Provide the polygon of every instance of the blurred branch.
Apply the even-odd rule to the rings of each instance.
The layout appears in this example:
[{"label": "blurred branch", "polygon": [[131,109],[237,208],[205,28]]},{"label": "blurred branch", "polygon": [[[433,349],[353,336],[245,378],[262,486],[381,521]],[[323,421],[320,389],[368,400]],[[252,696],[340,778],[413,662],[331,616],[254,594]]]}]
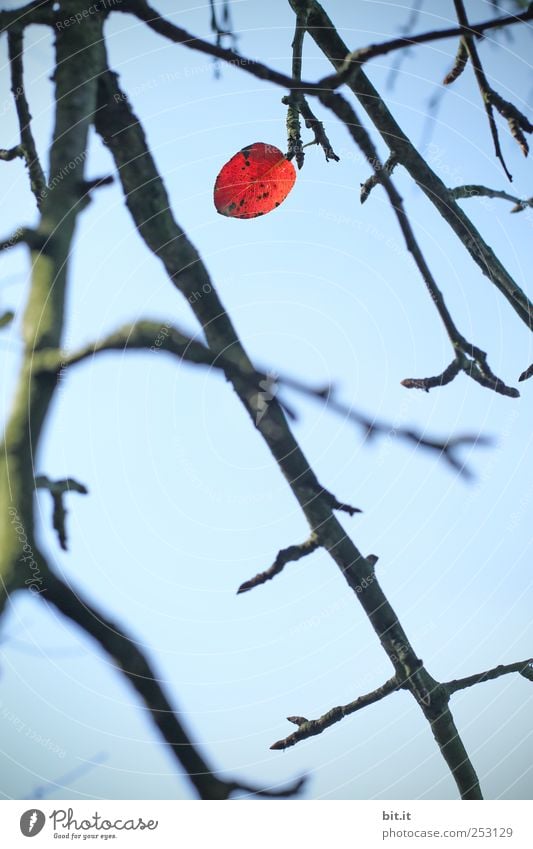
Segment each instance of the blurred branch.
[{"label": "blurred branch", "polygon": [[14,314],[10,309],[0,314],[0,330],[7,326],[12,322],[14,318]]},{"label": "blurred branch", "polygon": [[34,24],[44,24],[53,25],[55,17],[51,8],[55,0],[35,0],[26,5],[12,10],[0,10],[0,34],[7,30],[14,27],[19,29]]},{"label": "blurred branch", "polygon": [[320,546],[319,540],[313,532],[310,537],[303,543],[280,550],[272,566],[268,569],[258,574],[251,579],[241,584],[236,594],[241,594],[250,590],[272,579],[281,572],[287,563],[297,561],[310,554]]},{"label": "blurred branch", "polygon": [[53,504],[53,517],[52,519],[53,527],[56,532],[60,546],[63,550],[67,550],[67,546],[66,517],[67,511],[64,505],[64,498],[65,493],[73,491],[81,494],[88,494],[87,488],[82,484],[71,478],[69,478],[52,481],[47,476],[37,476],[35,479],[35,487],[46,489],[50,492]]},{"label": "blurred branch", "polygon": [[[68,354],[56,349],[45,350],[34,356],[33,369],[36,374],[42,370],[57,373],[61,370],[94,357],[98,354],[113,351],[140,350],[151,351],[160,350],[179,357],[182,361],[223,371],[227,377],[242,380],[249,390],[249,399],[256,398],[261,395],[260,388],[270,382],[272,399],[276,396],[276,387],[284,387],[326,405],[328,409],[360,427],[367,438],[394,433],[395,437],[414,445],[437,453],[453,468],[467,477],[471,475],[456,453],[459,448],[468,445],[487,445],[491,440],[481,435],[465,434],[440,440],[423,434],[414,428],[397,427],[390,422],[366,415],[349,404],[336,400],[334,387],[313,387],[289,375],[276,373],[274,380],[266,369],[249,371],[224,354],[213,354],[205,344],[188,336],[164,321],[141,320],[135,323],[126,325],[101,340],[86,345]],[[334,509],[343,509],[348,512],[357,510],[340,504],[330,495],[331,503]],[[429,385],[420,385],[422,381],[411,381],[411,387],[428,389],[432,386],[431,379],[427,379]],[[453,376],[459,371],[459,366],[452,364],[456,370]]]},{"label": "blurred branch", "polygon": [[[424,33],[397,38],[351,51],[347,50],[343,59],[336,59],[341,66],[339,73],[345,82],[350,75],[349,64],[355,64],[361,65],[376,57],[385,55],[391,52],[413,46],[450,38],[462,37],[466,34],[478,36],[493,29],[499,29],[533,20],[533,8],[531,2],[525,11],[517,15],[504,16],[464,26],[446,28],[428,31]],[[304,0],[304,4],[315,9],[321,8],[317,2]],[[291,6],[301,4],[302,0],[289,0]]]},{"label": "blurred branch", "polygon": [[46,589],[45,600],[56,607],[63,615],[72,621],[97,642],[132,686],[142,700],[155,726],[192,783],[201,799],[227,799],[234,793],[240,791],[259,796],[294,796],[303,786],[303,778],[280,790],[250,786],[237,780],[227,780],[219,778],[206,761],[179,719],[156,673],[136,641],[61,579],[48,570],[46,576]]},{"label": "blurred branch", "polygon": [[332,708],[318,719],[309,720],[301,716],[287,717],[288,721],[298,725],[298,730],[271,745],[270,750],[283,750],[290,747],[303,740],[320,734],[325,730],[345,717],[381,700],[396,691],[400,686],[395,675],[378,688],[364,695],[345,705]]},{"label": "blurred branch", "polygon": [[30,113],[24,87],[23,56],[23,29],[9,29],[8,34],[8,46],[11,71],[11,89],[14,99],[18,119],[20,134],[20,147],[28,169],[31,189],[36,199],[37,207],[41,210],[43,195],[46,189],[46,180],[38,156],[31,128],[32,117]]},{"label": "blurred branch", "polygon": [[520,673],[529,680],[533,680],[533,657],[526,660],[505,665],[500,665],[484,672],[459,679],[452,680],[442,685],[450,695],[458,691],[487,681],[496,679],[504,675],[516,673]]}]

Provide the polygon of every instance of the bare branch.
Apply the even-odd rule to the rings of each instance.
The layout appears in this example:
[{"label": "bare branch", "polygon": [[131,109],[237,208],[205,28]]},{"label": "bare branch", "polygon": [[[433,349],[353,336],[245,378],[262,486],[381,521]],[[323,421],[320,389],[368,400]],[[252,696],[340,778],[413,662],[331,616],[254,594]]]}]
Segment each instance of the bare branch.
[{"label": "bare branch", "polygon": [[421,389],[427,392],[432,388],[448,384],[462,371],[481,385],[507,397],[519,397],[520,393],[516,388],[508,386],[492,372],[487,362],[487,354],[480,349],[460,338],[455,346],[457,351],[456,357],[442,373],[434,377],[422,378],[408,378],[401,381],[402,385],[407,388]]},{"label": "bare branch", "polygon": [[0,34],[14,27],[19,29],[32,24],[44,24],[53,25],[55,17],[51,8],[54,0],[34,0],[25,6],[12,10],[4,10],[0,11]]},{"label": "bare branch", "polygon": [[442,685],[450,695],[460,690],[491,680],[498,678],[504,675],[515,673],[520,673],[529,680],[533,680],[533,657],[523,661],[505,665],[500,665],[481,673],[463,678],[450,681]]},{"label": "bare branch", "polygon": [[[347,67],[349,63],[362,64],[372,59],[407,47],[429,43],[449,38],[462,37],[467,33],[473,36],[478,36],[492,29],[498,29],[533,20],[533,9],[530,4],[527,10],[520,14],[500,17],[470,25],[430,31],[416,35],[401,37],[348,52],[343,62]],[[346,81],[346,69],[343,69],[344,81]]]},{"label": "bare branch", "polygon": [[478,184],[469,184],[458,186],[449,190],[452,196],[456,199],[468,199],[482,196],[494,199],[503,199],[516,204],[511,211],[513,213],[519,212],[529,207],[533,207],[533,198],[526,199],[522,199],[510,194],[505,191],[492,189]]},{"label": "bare branch", "polygon": [[[183,361],[224,371],[227,376],[244,381],[252,394],[259,395],[259,388],[269,383],[269,372],[265,369],[249,371],[223,354],[215,355],[202,343],[189,337],[177,328],[162,321],[141,320],[133,324],[126,325],[103,339],[89,344],[69,354],[53,349],[42,351],[34,356],[32,367],[35,374],[42,370],[55,372],[108,351],[145,350],[161,350],[179,357]],[[333,387],[314,388],[287,374],[276,374],[275,380],[270,379],[271,393],[274,398],[276,386],[281,386],[327,405],[328,409],[361,428],[367,438],[394,433],[397,438],[436,453],[454,468],[469,478],[469,471],[456,455],[457,450],[464,445],[490,445],[490,440],[484,436],[466,434],[451,438],[441,439],[425,435],[413,428],[396,427],[390,422],[366,415],[350,405],[336,399]],[[439,382],[439,378],[401,382],[407,387],[429,390],[434,385],[448,383],[451,378]],[[341,503],[323,489],[322,494],[329,499],[330,507],[353,514],[359,510]],[[461,368],[455,359],[446,371],[453,370],[454,377]],[[278,402],[286,406],[278,397]]]},{"label": "bare branch", "polygon": [[292,746],[303,740],[320,734],[325,730],[345,717],[379,701],[397,690],[399,685],[395,675],[378,688],[364,695],[345,705],[334,707],[319,718],[314,720],[308,720],[300,716],[288,717],[288,721],[298,725],[298,730],[271,745],[270,750],[283,750]]},{"label": "bare branch", "polygon": [[533,364],[531,364],[527,369],[523,371],[519,377],[519,382],[521,382],[526,380],[530,378],[533,374]]},{"label": "bare branch", "polygon": [[[464,799],[478,799],[482,797],[478,778],[458,731],[444,695],[437,693],[429,703],[425,695],[435,689],[435,681],[423,666],[376,577],[362,589],[362,585],[372,568],[336,518],[331,501],[294,437],[275,397],[264,415],[257,423],[257,393],[250,390],[249,383],[233,376],[231,382],[243,405],[265,441],[306,517],[311,530],[315,530],[321,544],[329,553],[366,614],[399,679],[403,681],[423,711],[435,739]],[[144,133],[126,98],[118,86],[116,76],[108,71],[99,76],[99,99],[95,117],[95,127],[114,158],[128,208],[141,236],[153,254],[161,259],[170,279],[188,300],[206,336],[212,354],[225,353],[251,375],[255,370],[197,252],[174,218],[166,189],[147,145]],[[205,284],[209,294],[199,300],[191,296]],[[147,218],[146,208],[152,212]]]},{"label": "bare branch", "polygon": [[51,494],[53,505],[53,527],[57,534],[60,546],[63,550],[67,550],[66,515],[67,511],[64,505],[64,498],[65,493],[72,491],[82,494],[88,494],[88,489],[82,484],[71,478],[62,479],[54,481],[45,476],[37,476],[35,479],[35,487],[47,489]]},{"label": "bare branch", "polygon": [[241,594],[250,590],[272,579],[283,570],[284,566],[291,562],[297,561],[310,554],[317,549],[320,545],[319,541],[315,534],[313,534],[303,543],[290,546],[287,548],[280,550],[272,566],[264,572],[259,573],[251,579],[241,584],[236,594]]},{"label": "bare branch", "polygon": [[252,795],[283,796],[294,796],[302,787],[303,779],[280,790],[256,787],[233,780],[227,781],[218,777],[204,758],[179,719],[156,673],[136,642],[127,633],[58,577],[49,571],[46,577],[46,592],[43,597],[96,641],[109,656],[143,701],[154,724],[202,799],[226,799],[236,791],[248,792]]},{"label": "bare branch", "polygon": [[[418,243],[403,205],[403,201],[387,171],[381,163],[372,141],[349,102],[337,93],[319,93],[318,98],[329,107],[346,126],[351,136],[363,152],[374,170],[376,180],[383,185],[399,224],[407,249],[411,254],[446,330],[461,369],[469,376],[485,387],[510,397],[519,397],[518,390],[508,387],[497,377],[493,374],[487,362],[485,353],[467,341],[458,330],[445,303],[443,295],[434,278]],[[443,373],[447,382],[454,377],[452,365]],[[425,379],[433,381],[433,385],[442,385],[442,374],[439,378]]]},{"label": "bare branch", "polygon": [[23,58],[23,30],[9,29],[8,36],[9,58],[11,69],[11,90],[14,97],[20,132],[20,145],[29,173],[31,189],[36,199],[38,208],[41,209],[43,196],[46,189],[46,180],[40,164],[31,128],[31,117],[24,87]]},{"label": "bare branch", "polygon": [[[512,177],[506,165],[501,149],[497,127],[494,119],[491,99],[490,95],[491,89],[486,78],[476,46],[472,37],[465,33],[463,40],[472,64],[486,113],[493,142],[496,156],[500,161],[504,171],[509,180],[512,181]],[[468,20],[465,8],[462,0],[454,0],[455,7],[458,20],[462,27],[468,27]]]},{"label": "bare branch", "polygon": [[[400,163],[406,170],[449,225],[484,275],[496,286],[529,329],[533,329],[533,305],[524,292],[502,264],[430,165],[412,143],[393,116],[386,104],[359,64],[356,76],[347,79],[347,83],[365,110],[391,152],[396,154]],[[334,24],[316,0],[288,0],[295,11],[304,5],[308,12],[308,32],[338,72],[345,67],[345,58],[350,50],[340,37]],[[524,16],[510,17],[510,22],[533,19],[533,6],[530,6]],[[490,21],[488,27],[475,25],[479,32],[492,27],[495,21]],[[447,35],[463,35],[462,29],[455,29]],[[395,43],[395,49],[405,44],[402,39],[402,44]]]}]

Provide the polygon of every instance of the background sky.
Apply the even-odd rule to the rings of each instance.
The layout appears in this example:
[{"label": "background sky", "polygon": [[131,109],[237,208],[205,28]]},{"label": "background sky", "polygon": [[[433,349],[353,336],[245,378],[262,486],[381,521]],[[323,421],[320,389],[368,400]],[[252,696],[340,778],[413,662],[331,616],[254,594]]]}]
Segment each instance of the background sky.
[{"label": "background sky", "polygon": [[[378,554],[378,577],[415,648],[433,676],[445,681],[532,656],[531,578],[531,383],[521,384],[519,400],[498,396],[461,375],[450,385],[427,394],[403,389],[401,379],[437,374],[450,362],[452,350],[422,281],[406,253],[393,212],[379,187],[361,208],[358,188],[371,172],[333,115],[315,106],[341,162],[325,162],[322,150],[310,147],[294,189],[279,210],[255,220],[231,220],[216,214],[211,194],[218,170],[236,151],[255,140],[286,147],[284,92],[233,67],[221,67],[219,80],[209,58],[166,42],[125,14],[113,14],[106,26],[110,61],[143,123],[178,221],[198,249],[249,353],[258,365],[319,385],[333,381],[346,404],[392,422],[392,433],[368,446],[352,423],[310,400],[284,394],[299,414],[294,432],[323,485],[365,512],[340,520],[363,552]],[[69,552],[61,552],[51,529],[51,504],[46,492],[38,494],[39,536],[57,571],[139,640],[185,722],[219,773],[273,786],[307,773],[306,799],[457,798],[456,788],[423,717],[408,693],[398,693],[283,753],[268,750],[271,743],[294,730],[284,717],[298,713],[312,718],[383,683],[391,666],[353,594],[328,556],[322,551],[289,566],[273,582],[237,597],[237,586],[271,564],[278,550],[307,537],[305,518],[247,415],[223,378],[154,352],[107,354],[73,368],[62,380],[46,428],[35,473],[85,482],[91,494],[68,496]],[[2,621],[0,697],[3,798],[190,798],[192,793],[131,689],[90,639],[37,598],[19,593]],[[437,117],[428,121],[428,102],[439,93],[458,46],[449,40],[410,50],[392,76],[399,54],[372,61],[366,70],[403,128],[448,185],[478,182],[528,198],[532,194],[531,167],[499,118],[502,148],[515,181],[511,187],[497,162],[471,68],[444,94]],[[129,321],[147,317],[199,332],[190,308],[140,241],[116,185],[99,191],[79,221],[70,276],[65,348],[71,350]],[[400,167],[394,175],[422,248],[462,334],[488,352],[492,369],[511,386],[533,358],[530,333]],[[530,799],[533,788],[533,687],[516,674],[458,693],[450,704],[487,798]],[[233,0],[232,11],[240,52],[289,73],[294,18],[286,0]],[[511,215],[504,201],[475,199],[460,202],[510,272],[531,297],[531,214]],[[485,38],[479,49],[492,85],[532,117],[531,32],[525,26]],[[351,49],[396,35],[411,13],[408,3],[329,0],[324,5]],[[52,124],[53,43],[47,28],[33,27],[26,35],[26,82],[38,145],[45,167]],[[20,355],[19,322],[28,289],[28,254],[19,247],[2,256],[0,307],[15,309],[18,322],[1,333],[1,401],[8,408]],[[468,432],[494,437],[494,446],[463,452],[476,478],[469,484],[436,457],[396,440],[394,430],[403,424],[440,437]],[[1,237],[37,219],[24,165],[0,163]],[[198,36],[210,38],[208,6],[164,1],[157,9]],[[3,148],[19,141],[2,38],[0,105]],[[414,31],[451,25],[453,3],[424,3]],[[110,157],[92,132],[86,173],[90,177],[113,172]],[[332,69],[308,38],[304,50],[304,77],[316,80]],[[471,21],[492,16],[493,4],[469,0]],[[371,129],[381,156],[385,147]]]}]

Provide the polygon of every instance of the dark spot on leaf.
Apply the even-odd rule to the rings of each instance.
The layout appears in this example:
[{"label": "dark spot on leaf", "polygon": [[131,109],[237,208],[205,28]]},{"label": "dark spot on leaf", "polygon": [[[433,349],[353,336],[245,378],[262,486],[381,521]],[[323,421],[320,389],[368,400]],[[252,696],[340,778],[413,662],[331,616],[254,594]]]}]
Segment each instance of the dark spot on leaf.
[{"label": "dark spot on leaf", "polygon": [[249,158],[252,147],[251,144],[250,146],[244,147],[241,151],[246,160],[247,159]]}]

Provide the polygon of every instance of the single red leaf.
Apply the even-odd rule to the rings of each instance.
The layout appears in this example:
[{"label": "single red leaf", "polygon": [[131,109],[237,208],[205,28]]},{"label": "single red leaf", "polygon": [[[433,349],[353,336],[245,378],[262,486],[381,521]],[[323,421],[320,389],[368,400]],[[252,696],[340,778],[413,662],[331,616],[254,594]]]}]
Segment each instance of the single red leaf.
[{"label": "single red leaf", "polygon": [[296,172],[292,162],[288,161],[280,150],[272,145],[257,142],[245,147],[231,158],[223,167],[217,177],[214,190],[214,201],[217,211],[224,216],[247,219],[252,218],[268,213],[280,205],[292,189],[296,178]]}]

